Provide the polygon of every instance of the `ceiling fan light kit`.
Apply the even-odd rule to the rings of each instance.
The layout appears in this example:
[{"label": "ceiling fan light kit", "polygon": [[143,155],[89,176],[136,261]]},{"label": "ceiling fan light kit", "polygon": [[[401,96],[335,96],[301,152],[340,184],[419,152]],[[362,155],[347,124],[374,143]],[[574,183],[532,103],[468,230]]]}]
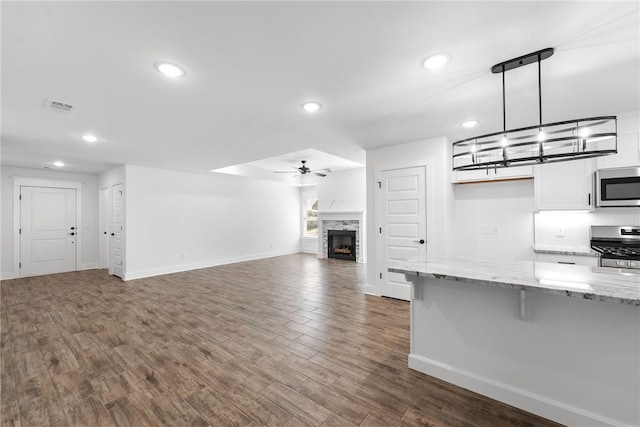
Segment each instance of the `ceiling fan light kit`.
[{"label": "ceiling fan light kit", "polygon": [[[274,173],[285,173],[289,174],[293,173],[303,175],[311,174],[322,177],[327,177],[326,173],[324,173],[317,171],[313,171],[308,167],[306,166],[307,160],[301,160],[302,165],[299,167],[293,167],[297,172],[289,171],[274,171]],[[331,169],[321,169],[321,171],[326,172],[331,172]]]},{"label": "ceiling fan light kit", "polygon": [[[554,54],[554,48],[548,48],[494,65],[491,70],[493,74],[502,73],[503,130],[502,131],[457,141],[452,144],[452,170],[457,171],[485,169],[574,160],[603,156],[617,153],[617,116],[606,116],[576,119],[552,123],[542,124],[541,67],[541,62]],[[539,124],[516,129],[506,130],[505,76],[505,72],[532,63],[538,63],[538,82]]]}]

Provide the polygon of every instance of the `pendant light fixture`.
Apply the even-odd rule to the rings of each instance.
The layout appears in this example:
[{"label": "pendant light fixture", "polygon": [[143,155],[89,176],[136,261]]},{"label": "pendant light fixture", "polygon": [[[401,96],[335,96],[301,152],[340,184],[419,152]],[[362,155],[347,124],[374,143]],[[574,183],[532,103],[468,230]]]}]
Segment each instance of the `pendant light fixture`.
[{"label": "pendant light fixture", "polygon": [[[495,74],[502,73],[503,131],[466,139],[454,142],[452,148],[452,167],[454,171],[485,169],[574,160],[609,155],[617,153],[617,116],[607,116],[586,118],[543,124],[542,115],[541,62],[554,54],[554,48],[548,48],[494,65],[491,70]],[[522,128],[507,130],[506,119],[505,73],[510,70],[537,62],[538,68],[538,103],[539,117],[538,124]]]}]

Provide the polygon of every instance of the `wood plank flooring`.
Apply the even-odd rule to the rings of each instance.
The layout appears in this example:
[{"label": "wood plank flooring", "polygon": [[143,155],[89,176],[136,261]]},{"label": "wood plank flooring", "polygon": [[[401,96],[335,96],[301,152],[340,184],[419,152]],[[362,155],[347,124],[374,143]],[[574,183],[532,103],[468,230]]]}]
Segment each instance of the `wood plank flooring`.
[{"label": "wood plank flooring", "polygon": [[238,426],[549,426],[557,424],[407,369],[409,303],[364,295],[365,266],[340,260],[319,260],[313,255],[297,254],[125,282],[98,270],[2,281],[1,286],[1,426]]}]

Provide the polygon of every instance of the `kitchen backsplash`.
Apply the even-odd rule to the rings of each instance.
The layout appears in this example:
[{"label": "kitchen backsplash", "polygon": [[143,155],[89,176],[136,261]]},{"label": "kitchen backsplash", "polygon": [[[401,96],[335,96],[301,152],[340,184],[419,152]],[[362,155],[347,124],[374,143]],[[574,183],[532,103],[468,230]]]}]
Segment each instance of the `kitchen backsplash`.
[{"label": "kitchen backsplash", "polygon": [[538,247],[566,247],[589,248],[589,231],[591,225],[640,225],[640,208],[601,208],[591,212],[553,212],[549,211],[534,213],[534,244]]}]

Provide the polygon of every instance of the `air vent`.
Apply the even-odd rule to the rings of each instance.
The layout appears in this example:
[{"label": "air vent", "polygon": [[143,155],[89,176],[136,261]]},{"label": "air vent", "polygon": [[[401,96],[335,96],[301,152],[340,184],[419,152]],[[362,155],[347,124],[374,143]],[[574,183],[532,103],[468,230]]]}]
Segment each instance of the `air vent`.
[{"label": "air vent", "polygon": [[47,100],[45,107],[46,110],[61,112],[67,114],[71,114],[75,111],[76,107],[70,104],[50,99]]}]

